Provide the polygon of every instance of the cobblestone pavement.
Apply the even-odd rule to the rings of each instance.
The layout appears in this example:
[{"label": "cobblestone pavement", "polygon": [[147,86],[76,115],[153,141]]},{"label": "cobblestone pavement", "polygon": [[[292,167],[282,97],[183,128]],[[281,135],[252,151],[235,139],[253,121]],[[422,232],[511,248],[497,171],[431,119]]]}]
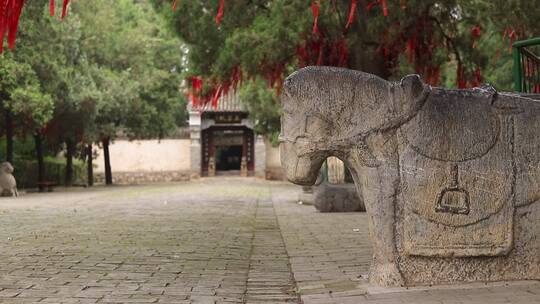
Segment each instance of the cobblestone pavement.
[{"label": "cobblestone pavement", "polygon": [[64,190],[46,194],[27,194],[15,199],[4,197],[0,201],[0,303],[302,303],[540,303],[540,284],[536,282],[458,287],[454,286],[443,289],[380,289],[368,286],[361,274],[366,273],[371,261],[365,214],[320,214],[313,207],[294,203],[299,188],[288,184],[237,178],[213,178],[180,184]]},{"label": "cobblestone pavement", "polygon": [[371,258],[366,213],[318,213],[313,206],[299,205],[291,201],[291,192],[284,186],[275,185],[272,189],[272,197],[296,282],[297,292],[304,304],[360,304],[364,303],[377,304],[403,304],[407,303],[424,304],[459,304],[540,303],[540,282],[532,281],[491,283],[487,284],[481,283],[432,287],[398,288],[380,288],[369,285],[366,280]]}]

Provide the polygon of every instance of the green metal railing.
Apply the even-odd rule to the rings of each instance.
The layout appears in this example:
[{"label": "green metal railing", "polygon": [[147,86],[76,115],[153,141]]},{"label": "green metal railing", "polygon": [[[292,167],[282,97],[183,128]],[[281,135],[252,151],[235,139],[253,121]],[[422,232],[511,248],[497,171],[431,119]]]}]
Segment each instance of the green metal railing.
[{"label": "green metal railing", "polygon": [[535,54],[535,48],[537,52],[540,47],[540,37],[515,42],[512,46],[513,48],[514,72],[515,90],[519,92],[536,94],[540,94],[540,59],[539,55]]}]

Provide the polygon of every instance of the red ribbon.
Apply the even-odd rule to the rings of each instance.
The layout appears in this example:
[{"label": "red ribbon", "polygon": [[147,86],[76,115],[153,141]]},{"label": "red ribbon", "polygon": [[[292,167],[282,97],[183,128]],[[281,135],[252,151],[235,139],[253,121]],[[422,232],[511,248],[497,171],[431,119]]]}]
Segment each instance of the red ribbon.
[{"label": "red ribbon", "polygon": [[316,1],[311,4],[311,8],[314,18],[313,28],[312,31],[313,34],[317,34],[319,32],[318,25],[318,21],[320,6],[320,0]]},{"label": "red ribbon", "polygon": [[517,38],[516,30],[510,27],[507,27],[503,32],[503,39],[504,41],[507,36],[509,39],[509,51],[511,54],[512,50],[512,47],[514,42]]},{"label": "red ribbon", "polygon": [[0,0],[0,54],[3,50],[3,45],[4,39],[7,33],[8,46],[11,50],[15,46],[15,42],[19,20],[25,0]]},{"label": "red ribbon", "polygon": [[215,93],[213,97],[212,102],[211,104],[214,109],[216,109],[218,104],[218,101],[222,94],[222,86],[219,86]]},{"label": "red ribbon", "polygon": [[50,11],[50,15],[51,17],[55,15],[55,0],[50,0],[50,5],[49,9]]},{"label": "red ribbon", "polygon": [[357,0],[352,0],[351,3],[348,19],[347,23],[345,27],[345,28],[346,33],[354,21],[355,16],[357,8]]},{"label": "red ribbon", "polygon": [[220,0],[220,4],[219,5],[217,14],[215,18],[215,20],[216,24],[220,24],[223,16],[224,10],[224,0]]},{"label": "red ribbon", "polygon": [[61,19],[64,19],[67,14],[67,10],[68,6],[70,0],[64,0],[63,3]]},{"label": "red ribbon", "polygon": [[476,46],[477,42],[481,35],[481,30],[480,26],[475,26],[471,28],[471,34],[473,43],[472,46],[473,49],[477,47]]},{"label": "red ribbon", "polygon": [[414,41],[416,41],[412,38],[409,38],[407,42],[407,49],[408,61],[409,63],[413,63],[414,61],[415,49],[415,45]]},{"label": "red ribbon", "polygon": [[466,88],[467,84],[465,77],[464,69],[461,63],[458,63],[457,70],[457,82],[458,88]]},{"label": "red ribbon", "polygon": [[[16,39],[18,26],[20,17],[24,6],[27,0],[0,0],[0,54],[3,50],[3,45],[4,39],[7,33],[8,46],[10,49],[14,48]],[[62,14],[61,16],[62,20],[67,14],[68,5],[71,0],[63,0]],[[49,12],[52,17],[55,13],[55,0],[50,0],[49,7]]]},{"label": "red ribbon", "polygon": [[191,77],[190,79],[192,82],[192,88],[196,91],[198,91],[202,89],[202,79],[197,77]]},{"label": "red ribbon", "polygon": [[383,14],[385,17],[388,16],[388,9],[387,0],[381,0],[382,4],[383,12]]},{"label": "red ribbon", "polygon": [[13,49],[15,45],[17,30],[23,6],[24,6],[24,0],[12,0],[11,2],[12,6],[12,10],[8,20],[9,24],[8,35],[8,47],[9,49]]},{"label": "red ribbon", "polygon": [[198,91],[199,93],[202,89],[203,82],[201,78],[194,76],[190,76],[192,77],[188,77],[188,79],[191,83],[191,90],[189,90],[188,95],[187,93],[189,99],[190,99],[193,106],[197,106],[202,103],[201,102],[200,98],[198,96]]},{"label": "red ribbon", "polygon": [[177,8],[177,1],[175,0],[172,5],[172,9],[174,13],[175,12]]},{"label": "red ribbon", "polygon": [[477,87],[481,85],[482,83],[482,76],[481,71],[479,67],[476,67],[475,71],[474,72],[474,80],[472,84],[473,87]]},{"label": "red ribbon", "polygon": [[[62,13],[61,18],[64,19],[67,14],[67,10],[68,6],[70,0],[63,0],[62,11]],[[50,0],[49,11],[50,9],[50,16],[54,16],[55,14],[55,0]]]}]

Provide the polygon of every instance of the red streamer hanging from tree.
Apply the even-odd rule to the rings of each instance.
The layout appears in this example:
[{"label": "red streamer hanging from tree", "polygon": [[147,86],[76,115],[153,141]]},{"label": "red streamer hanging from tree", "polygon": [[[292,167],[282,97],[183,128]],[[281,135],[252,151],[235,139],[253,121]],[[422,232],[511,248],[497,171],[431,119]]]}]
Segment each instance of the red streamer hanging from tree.
[{"label": "red streamer hanging from tree", "polygon": [[465,78],[465,75],[463,66],[460,61],[459,63],[458,61],[457,71],[456,69],[457,77],[457,82],[458,88],[463,89],[461,88],[466,88],[467,84],[467,82]]},{"label": "red streamer hanging from tree", "polygon": [[475,26],[471,28],[471,34],[473,43],[472,44],[472,48],[475,49],[478,41],[481,35],[481,30],[480,26]]},{"label": "red streamer hanging from tree", "polygon": [[[68,5],[70,1],[71,0],[63,0],[62,9],[61,19],[64,19],[67,14]],[[55,0],[50,0],[50,6],[49,4],[50,11],[50,15],[53,16],[55,15]]]},{"label": "red streamer hanging from tree", "polygon": [[300,67],[303,67],[311,65],[324,65],[344,67],[348,67],[349,53],[345,37],[341,37],[336,39],[327,39],[322,36],[317,36],[315,37],[306,38],[304,42],[296,47],[296,54]]},{"label": "red streamer hanging from tree", "polygon": [[388,17],[388,9],[387,0],[382,0],[383,15],[386,17],[387,15]]},{"label": "red streamer hanging from tree", "polygon": [[4,39],[7,33],[8,48],[12,49],[15,45],[16,37],[19,20],[25,0],[0,0],[0,54],[3,50]]},{"label": "red streamer hanging from tree", "polygon": [[172,5],[172,9],[174,13],[175,12],[177,8],[177,0],[175,0]]},{"label": "red streamer hanging from tree", "polygon": [[220,0],[220,4],[219,5],[217,14],[215,18],[215,20],[216,24],[220,24],[223,16],[224,10],[224,0]]},{"label": "red streamer hanging from tree", "polygon": [[223,87],[221,84],[216,90],[212,99],[212,100],[211,104],[214,109],[216,109],[218,104],[218,101],[222,94]]},{"label": "red streamer hanging from tree", "polygon": [[316,0],[318,1],[312,3],[311,5],[311,9],[313,14],[314,19],[312,32],[313,34],[317,34],[319,32],[318,25],[318,20],[320,8],[320,0]]},{"label": "red streamer hanging from tree", "polygon": [[64,0],[63,3],[62,9],[62,13],[61,18],[64,19],[67,14],[67,8],[70,0]]},{"label": "red streamer hanging from tree", "polygon": [[511,54],[512,50],[512,46],[514,42],[517,38],[517,34],[515,29],[511,27],[507,27],[503,32],[503,40],[505,40],[507,36],[509,40],[509,51]]},{"label": "red streamer hanging from tree", "polygon": [[[234,66],[231,72],[229,79],[222,82],[211,79],[204,79],[201,77],[195,76],[191,76],[187,78],[190,87],[186,94],[191,103],[194,108],[199,108],[209,103],[210,103],[213,108],[218,108],[219,99],[223,96],[227,95],[231,89],[236,90],[238,86],[243,80],[244,76],[242,70],[239,66]],[[282,75],[282,69],[280,73]]]},{"label": "red streamer hanging from tree", "polygon": [[357,7],[357,0],[352,0],[351,3],[348,19],[347,23],[345,27],[345,31],[346,33],[354,21],[356,13]]},{"label": "red streamer hanging from tree", "polygon": [[473,74],[474,78],[471,84],[472,84],[472,87],[477,87],[481,85],[482,83],[482,76],[481,71],[479,67],[476,67]]},{"label": "red streamer hanging from tree", "polygon": [[51,17],[55,15],[55,2],[56,1],[52,0],[50,2],[49,9],[50,11],[50,15]]},{"label": "red streamer hanging from tree", "polygon": [[202,89],[202,79],[198,77],[194,76],[190,76],[192,77],[188,77],[188,81],[192,82],[191,83],[191,90],[189,90],[187,95],[191,102],[194,107],[198,106],[200,103],[200,99],[198,95]]},{"label": "red streamer hanging from tree", "polygon": [[[71,0],[63,0],[62,8],[61,19],[63,19],[66,17],[67,13],[68,5],[70,1]],[[55,0],[50,0],[50,15],[53,16],[55,15]]]}]

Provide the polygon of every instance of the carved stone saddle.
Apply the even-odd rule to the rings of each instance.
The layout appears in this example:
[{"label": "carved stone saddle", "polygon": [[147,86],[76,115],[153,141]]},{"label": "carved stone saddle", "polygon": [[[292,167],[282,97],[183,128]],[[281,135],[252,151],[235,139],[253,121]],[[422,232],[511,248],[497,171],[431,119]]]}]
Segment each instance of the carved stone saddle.
[{"label": "carved stone saddle", "polygon": [[434,89],[417,115],[400,129],[403,145],[400,155],[400,168],[402,188],[401,199],[403,203],[404,221],[403,226],[404,232],[403,247],[406,253],[414,255],[463,256],[496,255],[505,254],[510,250],[512,242],[513,191],[515,183],[515,164],[512,150],[513,140],[513,122],[511,116],[503,114],[492,105],[494,91],[481,89],[463,90],[448,90]]}]

